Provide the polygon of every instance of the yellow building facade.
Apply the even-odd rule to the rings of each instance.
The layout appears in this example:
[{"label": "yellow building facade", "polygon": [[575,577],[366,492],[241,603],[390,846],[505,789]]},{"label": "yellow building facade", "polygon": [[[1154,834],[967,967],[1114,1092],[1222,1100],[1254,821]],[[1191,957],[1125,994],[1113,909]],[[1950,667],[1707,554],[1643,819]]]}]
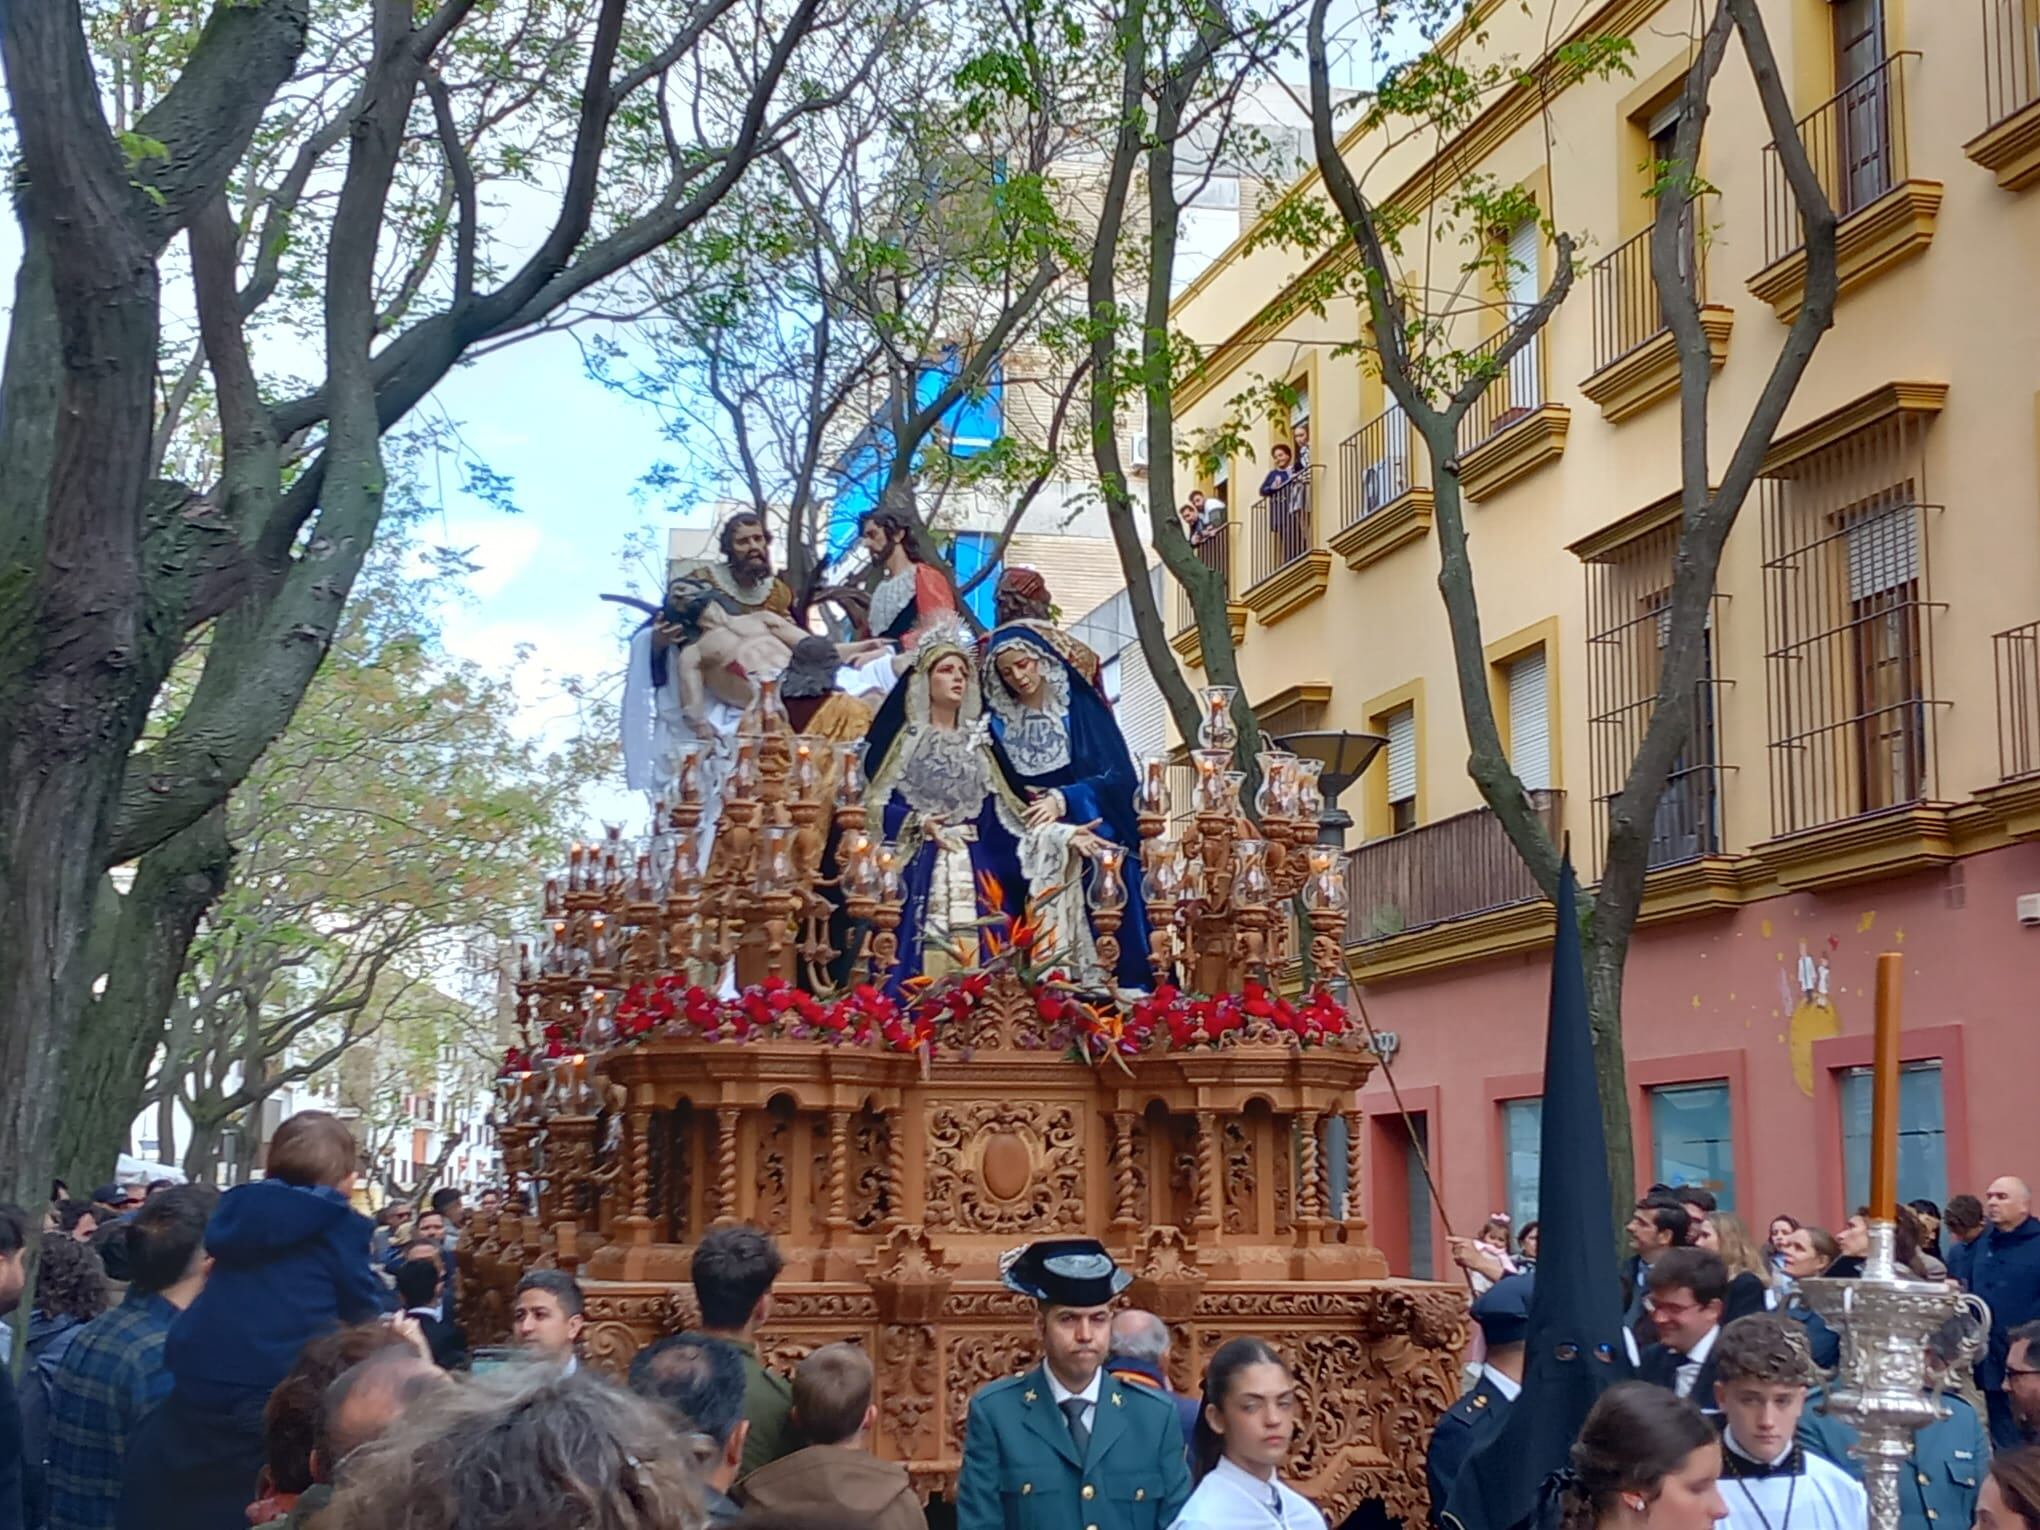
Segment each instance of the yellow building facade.
[{"label": "yellow building facade", "polygon": [[[1711,1178],[1759,1225],[1774,1208],[1826,1223],[1858,1189],[1857,1075],[1875,950],[1908,952],[1917,1147],[1907,1193],[1954,1193],[2012,1163],[2014,1107],[1966,1057],[1979,1028],[2021,1053],[2040,936],[2020,923],[2020,895],[2040,892],[2040,4],[2033,0],[1766,0],[1764,12],[1810,155],[1842,216],[1837,314],[1775,439],[1721,562],[1695,736],[1653,825],[1653,873],[1626,1002],[1642,1177]],[[1228,568],[1242,684],[1272,726],[1366,730],[1390,741],[1352,793],[1353,952],[1375,1022],[1399,1036],[1397,1066],[1456,1222],[1534,1203],[1534,1164],[1522,1162],[1539,1054],[1549,917],[1471,782],[1431,521],[1434,468],[1364,360],[1336,352],[1360,334],[1350,302],[1313,317],[1266,317],[1307,273],[1303,258],[1246,237],[1179,299],[1174,321],[1207,352],[1205,369],[1178,398],[1179,441],[1225,427],[1256,379],[1289,385],[1280,419],[1253,418],[1244,452],[1215,475],[1229,524],[1204,547]],[[1552,43],[1619,32],[1634,43],[1630,74],[1567,83],[1534,66],[1451,141],[1345,142],[1372,198],[1421,213],[1426,187],[1472,170],[1523,188],[1581,247],[1572,295],[1469,415],[1457,453],[1492,693],[1517,770],[1591,877],[1603,829],[1599,804],[1617,789],[1649,713],[1676,532],[1680,450],[1676,368],[1648,277],[1649,167],[1674,127],[1695,7],[1641,0],[1558,7]],[[1699,174],[1711,187],[1693,254],[1718,365],[1710,409],[1712,461],[1725,462],[1777,355],[1804,281],[1798,226],[1745,56],[1734,41],[1713,91]],[[1382,1246],[1421,1272],[1435,1260],[1442,1211],[1408,1169],[1409,1126],[1383,1118],[1368,1192]],[[1468,305],[1455,343],[1491,342],[1552,277],[1553,248],[1533,224],[1495,232],[1539,279]],[[1547,46],[1547,6],[1482,5],[1480,53],[1531,64]],[[1309,425],[1308,486],[1257,496],[1273,444]],[[1179,652],[1196,657],[1180,594],[1171,609]],[[1433,285],[1456,281],[1454,244]]]}]

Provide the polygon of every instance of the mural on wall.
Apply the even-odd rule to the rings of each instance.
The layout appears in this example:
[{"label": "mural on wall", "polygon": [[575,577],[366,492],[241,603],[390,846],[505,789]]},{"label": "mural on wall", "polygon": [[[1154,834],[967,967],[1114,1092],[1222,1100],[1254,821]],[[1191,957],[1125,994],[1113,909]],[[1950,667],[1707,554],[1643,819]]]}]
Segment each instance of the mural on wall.
[{"label": "mural on wall", "polygon": [[1798,943],[1798,958],[1789,973],[1781,962],[1780,977],[1782,1007],[1789,1012],[1788,1043],[1795,1083],[1803,1095],[1812,1098],[1814,1081],[1813,1050],[1815,1042],[1839,1035],[1843,1027],[1831,993],[1831,955],[1840,947],[1838,938],[1830,934],[1816,956],[1803,937]]}]

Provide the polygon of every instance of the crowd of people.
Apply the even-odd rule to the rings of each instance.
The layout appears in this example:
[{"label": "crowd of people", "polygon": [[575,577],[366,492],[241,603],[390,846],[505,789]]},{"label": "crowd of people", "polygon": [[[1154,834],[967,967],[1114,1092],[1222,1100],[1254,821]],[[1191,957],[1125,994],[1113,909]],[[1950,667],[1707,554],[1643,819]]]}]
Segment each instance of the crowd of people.
[{"label": "crowd of people", "polygon": [[[509,1347],[470,1346],[452,1302],[466,1197],[452,1188],[371,1221],[352,1206],[355,1146],[344,1122],[306,1111],[277,1131],[263,1180],[228,1191],[156,1183],[128,1196],[109,1186],[83,1204],[55,1195],[43,1224],[18,1376],[0,1369],[0,1530],[367,1530],[509,1530],[513,1528],[926,1530],[927,1514],[905,1467],[873,1453],[874,1366],[856,1343],[824,1344],[784,1377],[764,1364],[757,1343],[783,1263],[771,1236],[753,1226],[721,1225],[700,1239],[691,1262],[697,1326],[644,1346],[619,1382],[580,1364],[584,1293],[564,1271],[531,1270],[514,1291]],[[1864,1212],[1833,1233],[1781,1215],[1760,1242],[1703,1189],[1658,1186],[1635,1203],[1626,1289],[1633,1375],[1600,1396],[1545,1499],[1552,1521],[1574,1530],[1861,1530],[1869,1512],[1849,1428],[1821,1405],[1838,1338],[1798,1295],[1802,1279],[1859,1275],[1869,1244]],[[1031,1244],[1004,1261],[1004,1283],[1036,1304],[1039,1362],[971,1397],[953,1506],[958,1530],[1326,1530],[1325,1515],[1284,1476],[1305,1402],[1279,1345],[1244,1336],[1211,1353],[1195,1397],[1170,1390],[1170,1328],[1154,1314],[1119,1305],[1131,1278],[1096,1241],[1072,1237]],[[1980,1412],[1951,1391],[1945,1417],[1919,1431],[1901,1499],[1904,1530],[2040,1530],[2040,1287],[2040,1231],[2025,1184],[2008,1176],[1943,1208],[1917,1202],[1900,1216],[1897,1261],[1914,1279],[1958,1282],[1991,1303],[1988,1336],[1950,1320],[1928,1345],[1932,1379],[1957,1384],[1972,1354]],[[1522,1397],[1538,1231],[1498,1217],[1453,1250],[1477,1286],[1472,1384],[1435,1427],[1427,1459],[1434,1518],[1445,1524],[1456,1476]],[[0,1208],[0,1310],[24,1301],[31,1223],[18,1208]]]},{"label": "crowd of people", "polygon": [[[1861,1526],[1866,1515],[1852,1431],[1824,1409],[1823,1379],[1839,1360],[1840,1339],[1798,1289],[1809,1278],[1860,1278],[1869,1252],[1869,1209],[1859,1207],[1835,1232],[1786,1214],[1772,1218],[1761,1241],[1704,1187],[1656,1185],[1636,1202],[1626,1232],[1632,1251],[1625,1274],[1624,1336],[1638,1381],[1684,1401],[1719,1429],[1722,1510],[1737,1530],[1784,1530],[1766,1483],[1781,1481],[1801,1524]],[[1987,1333],[1953,1317],[1928,1342],[1928,1375],[1945,1387],[1946,1415],[1917,1433],[1902,1499],[1904,1530],[1938,1530],[1975,1523],[2008,1530],[2040,1477],[2040,1229],[2025,1182],[2009,1175],[1992,1181],[1982,1197],[1957,1194],[1943,1207],[1922,1199],[1897,1208],[1893,1258],[1902,1278],[1946,1284],[1981,1296],[1991,1314]],[[1477,1342],[1470,1389],[1436,1431],[1430,1459],[1432,1502],[1442,1506],[1467,1455],[1504,1421],[1522,1386],[1524,1333],[1538,1245],[1535,1222],[1513,1237],[1508,1217],[1497,1214],[1471,1239],[1453,1239],[1452,1252],[1476,1289]]]}]

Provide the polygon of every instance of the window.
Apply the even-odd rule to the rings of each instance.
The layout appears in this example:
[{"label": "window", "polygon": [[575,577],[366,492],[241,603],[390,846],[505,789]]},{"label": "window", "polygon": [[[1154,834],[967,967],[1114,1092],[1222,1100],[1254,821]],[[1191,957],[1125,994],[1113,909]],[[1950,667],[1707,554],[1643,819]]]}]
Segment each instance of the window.
[{"label": "window", "polygon": [[1927,521],[1920,415],[1900,413],[1775,470],[1761,484],[1764,507],[1766,655],[1772,725],[1770,757],[1774,833],[1786,834],[1929,798],[1934,792],[1932,665]]},{"label": "window", "polygon": [[1406,706],[1390,714],[1386,719],[1387,791],[1390,833],[1399,834],[1415,828],[1417,820],[1417,758],[1414,708]]},{"label": "window", "polygon": [[998,537],[989,532],[958,532],[954,539],[951,551],[951,562],[959,587],[966,583],[990,562],[995,565],[964,598],[964,604],[980,623],[989,629],[996,621],[994,598],[999,575],[995,553]]},{"label": "window", "polygon": [[1431,1278],[1436,1268],[1432,1232],[1432,1202],[1428,1177],[1424,1165],[1429,1153],[1427,1113],[1413,1112],[1407,1116],[1408,1135],[1404,1142],[1405,1202],[1408,1209],[1407,1229],[1411,1277],[1424,1279]]},{"label": "window", "polygon": [[[1939,1060],[1906,1063],[1901,1072],[1899,1086],[1898,1198],[1903,1201],[1930,1197],[1937,1205],[1945,1202],[1947,1192],[1942,1067]],[[1838,1076],[1845,1186],[1845,1212],[1867,1202],[1868,1192],[1872,1095],[1872,1070],[1866,1067],[1841,1070]]]},{"label": "window", "polygon": [[[1680,528],[1676,517],[1611,546],[1581,553],[1587,564],[1588,742],[1599,835],[1605,837],[1607,812],[1622,786],[1652,716],[1671,634],[1670,587]],[[1721,766],[1716,701],[1715,613],[1711,603],[1702,636],[1700,672],[1693,695],[1693,725],[1654,814],[1648,864],[1654,869],[1720,851]]]},{"label": "window", "polygon": [[[1541,229],[1534,219],[1520,223],[1509,233],[1508,248],[1507,312],[1511,328],[1537,303],[1541,287],[1540,263]],[[1510,361],[1508,405],[1511,413],[1533,409],[1542,404],[1540,351],[1542,335],[1538,335]]]},{"label": "window", "polygon": [[1541,1097],[1501,1101],[1506,1205],[1514,1227],[1518,1232],[1538,1217],[1542,1108]]},{"label": "window", "polygon": [[1726,1081],[1657,1086],[1647,1090],[1650,1110],[1654,1182],[1699,1186],[1712,1190],[1723,1210],[1733,1211],[1735,1181],[1731,1133],[1731,1096]]},{"label": "window", "polygon": [[1509,758],[1526,791],[1547,790],[1551,785],[1551,760],[1548,713],[1547,660],[1541,646],[1503,665],[1509,726]]},{"label": "window", "polygon": [[1830,6],[1835,54],[1835,84],[1840,106],[1838,146],[1844,175],[1835,212],[1844,217],[1869,205],[1894,185],[1882,0],[1834,0]]},{"label": "window", "polygon": [[[952,457],[972,457],[990,448],[1002,434],[1003,369],[994,363],[976,390],[968,391],[947,409],[935,433]],[[938,361],[923,366],[917,382],[916,403],[920,408],[933,403],[962,370],[966,359],[958,347],[945,347]]]}]

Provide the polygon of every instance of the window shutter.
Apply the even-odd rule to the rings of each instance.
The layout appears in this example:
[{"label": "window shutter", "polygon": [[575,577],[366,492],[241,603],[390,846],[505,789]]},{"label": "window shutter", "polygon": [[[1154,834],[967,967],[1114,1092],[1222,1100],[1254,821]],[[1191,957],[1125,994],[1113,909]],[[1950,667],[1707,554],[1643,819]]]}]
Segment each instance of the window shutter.
[{"label": "window shutter", "polygon": [[1508,665],[1507,673],[1511,761],[1526,791],[1547,790],[1550,784],[1550,764],[1546,656],[1542,647]]},{"label": "window shutter", "polygon": [[1417,776],[1416,746],[1413,708],[1404,708],[1390,715],[1387,721],[1388,799],[1391,803],[1415,797]]},{"label": "window shutter", "polygon": [[1509,265],[1508,284],[1512,320],[1521,317],[1522,313],[1535,304],[1540,288],[1540,264],[1541,230],[1535,220],[1526,220],[1511,230],[1508,246]]},{"label": "window shutter", "polygon": [[1866,510],[1851,518],[1846,533],[1851,601],[1858,601],[1901,588],[1918,578],[1918,546],[1911,504],[1907,503]]}]

